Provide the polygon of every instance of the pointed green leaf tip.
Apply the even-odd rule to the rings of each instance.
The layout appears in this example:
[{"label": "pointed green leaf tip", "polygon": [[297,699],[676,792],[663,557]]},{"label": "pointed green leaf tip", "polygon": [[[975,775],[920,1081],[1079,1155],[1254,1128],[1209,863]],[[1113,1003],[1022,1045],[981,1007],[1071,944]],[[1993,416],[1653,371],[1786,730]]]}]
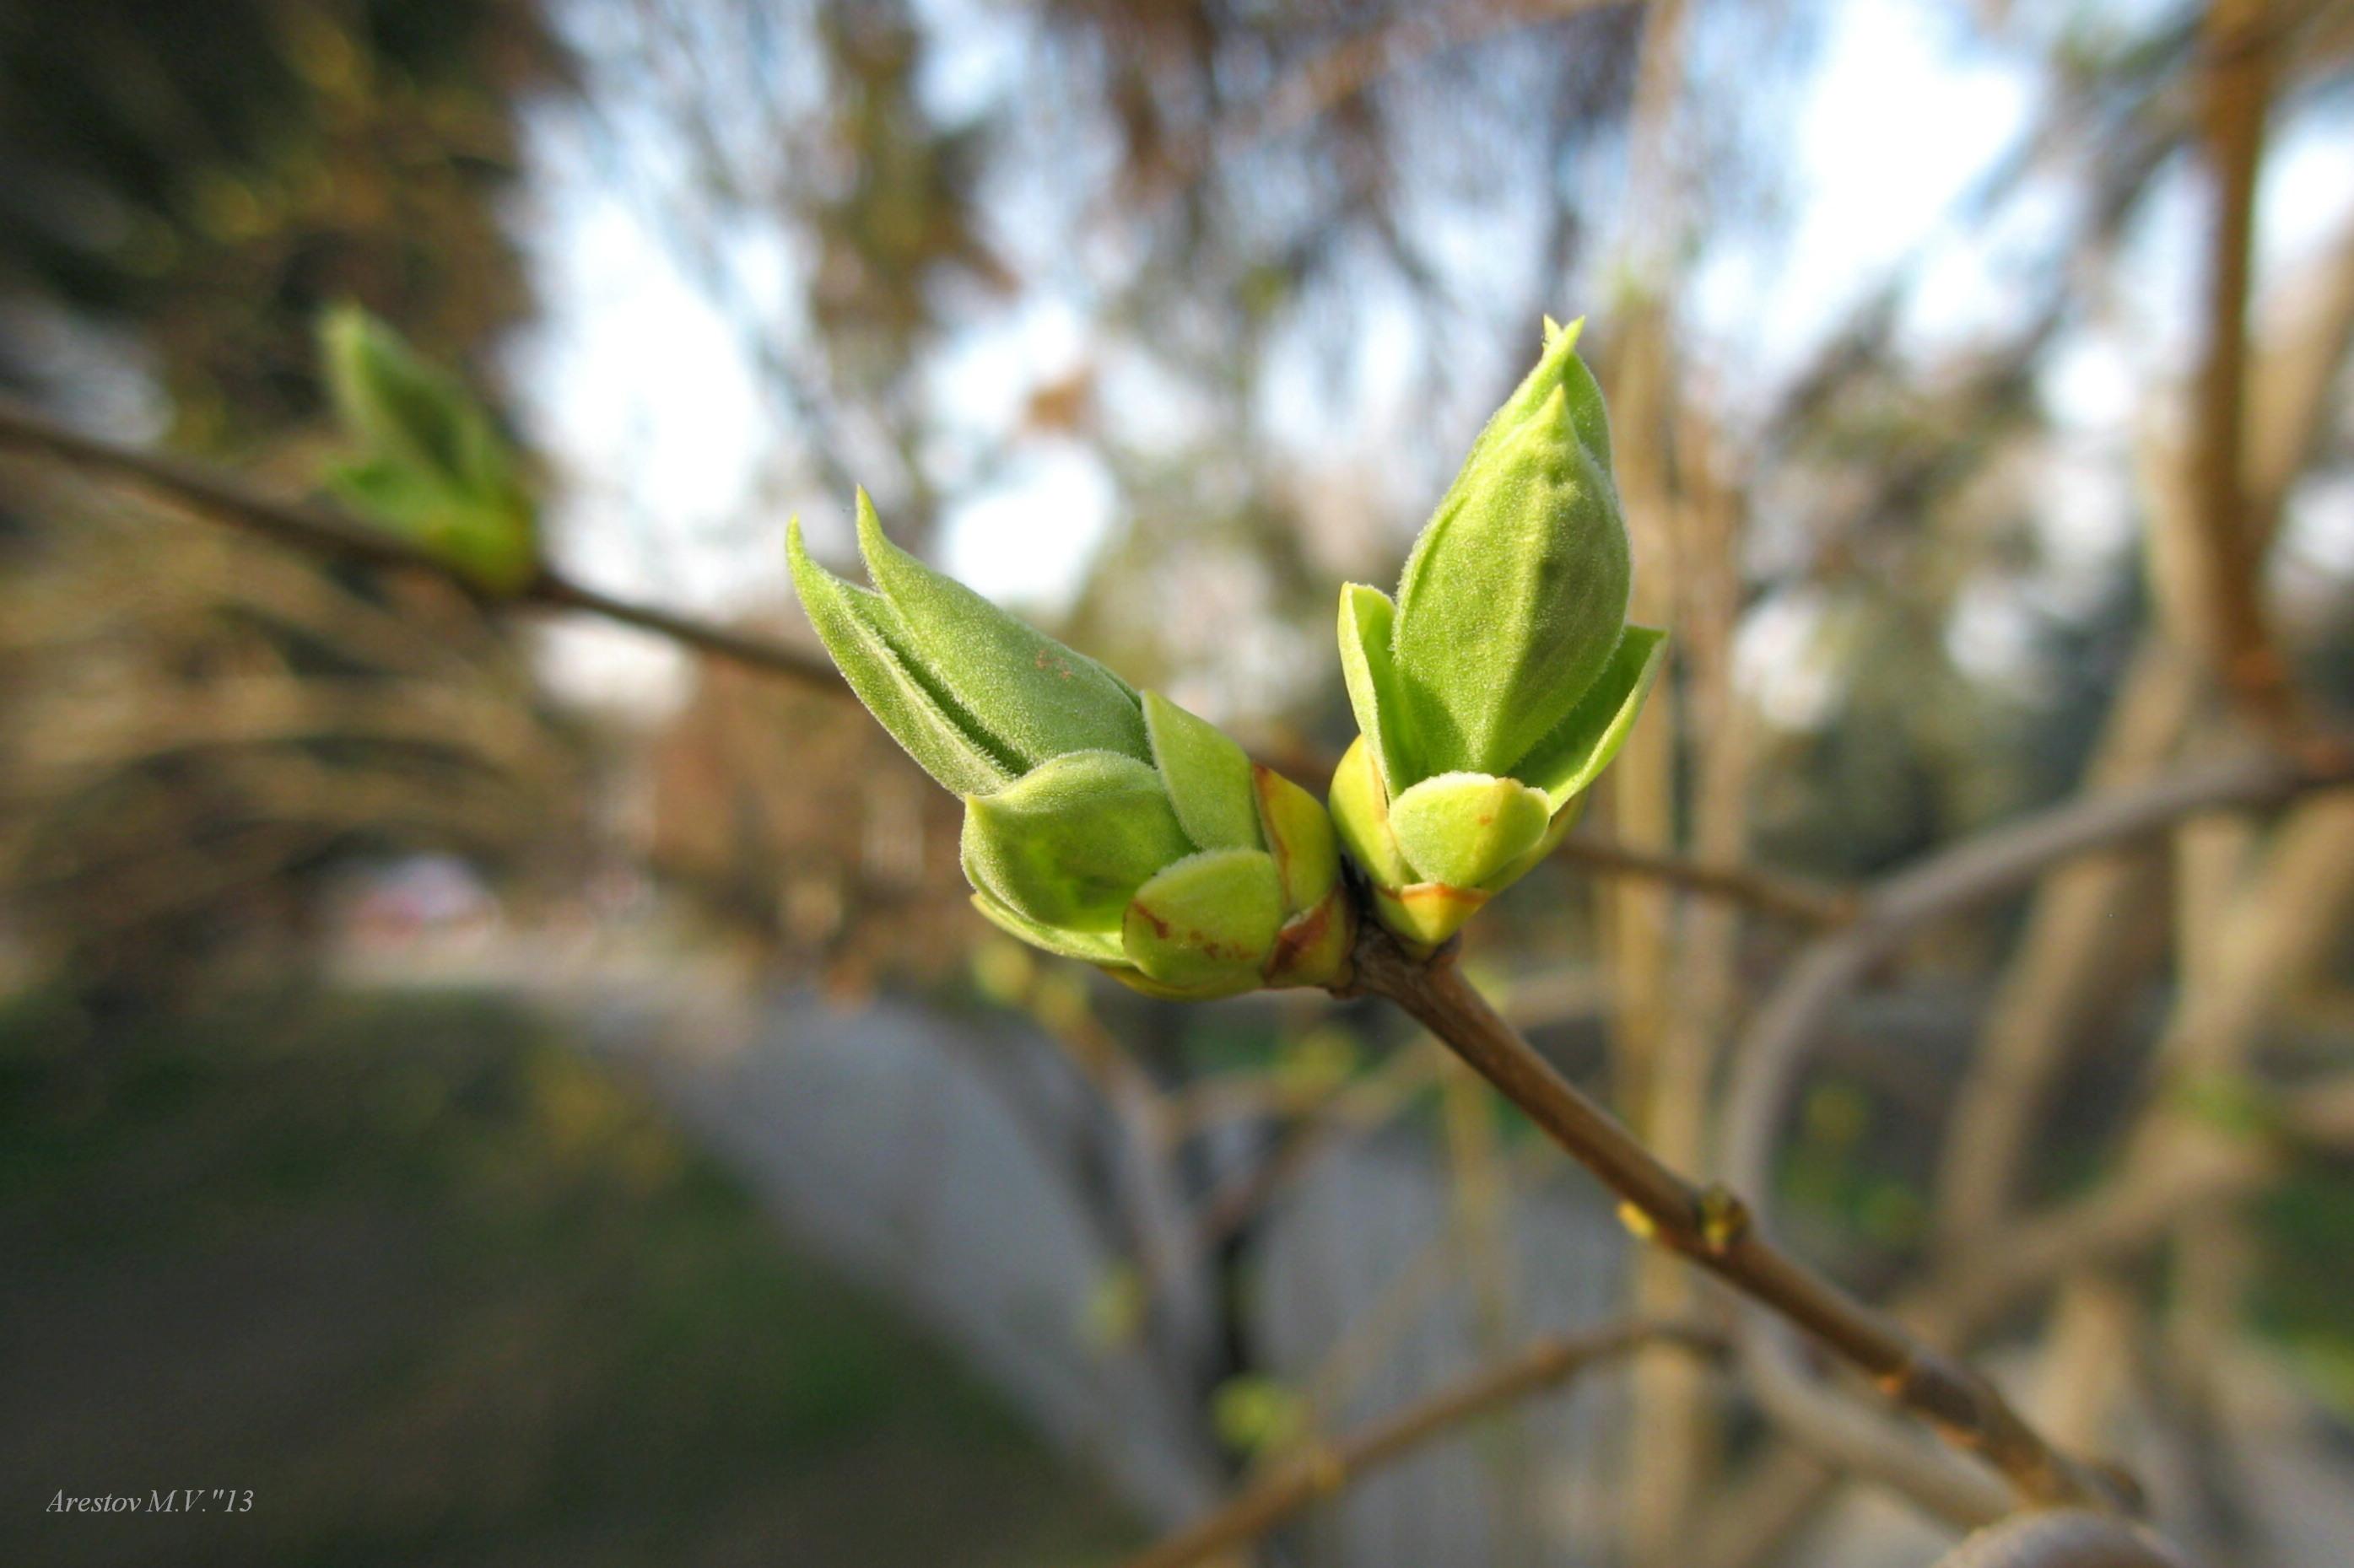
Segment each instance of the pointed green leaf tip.
[{"label": "pointed green leaf tip", "polygon": [[804,612],[854,694],[908,754],[943,786],[961,795],[986,794],[1011,783],[1020,770],[955,706],[952,695],[926,676],[889,605],[877,595],[845,582],[816,565],[807,553],[798,518],[789,524],[787,545],[789,564]]},{"label": "pointed green leaf tip", "polygon": [[332,307],[321,319],[321,346],[332,402],[347,435],[373,454],[453,480],[463,473],[467,458],[468,398],[453,380],[422,361],[389,326],[354,304]]},{"label": "pointed green leaf tip", "polygon": [[487,592],[517,592],[538,571],[535,510],[517,460],[488,413],[456,379],[419,357],[388,326],[354,305],[326,312],[320,324],[321,355],[332,403],[356,456],[328,470],[327,484],[347,505],[415,541],[444,564]]},{"label": "pointed green leaf tip", "polygon": [[1179,820],[1194,844],[1203,849],[1258,849],[1261,837],[1252,783],[1252,765],[1240,746],[1212,725],[1153,693],[1145,693],[1142,700],[1151,753]]},{"label": "pointed green leaf tip", "polygon": [[939,782],[960,794],[989,793],[1057,757],[1083,750],[1110,751],[1146,763],[1151,757],[1138,694],[1110,671],[1038,631],[890,543],[863,490],[857,499],[859,541],[875,592],[848,585],[811,560],[797,520],[788,533],[788,551],[796,587],[815,630],[861,699],[917,761]]},{"label": "pointed green leaf tip", "polygon": [[1575,352],[1575,325],[1553,335],[1539,364],[1483,429],[1458,475],[1417,541],[1402,578],[1392,636],[1395,701],[1384,705],[1383,750],[1394,750],[1385,731],[1403,721],[1413,762],[1408,777],[1387,779],[1394,793],[1437,773],[1468,771],[1503,776],[1562,721],[1608,661],[1624,624],[1631,573],[1627,534],[1609,466],[1607,427],[1598,387]]},{"label": "pointed green leaf tip", "polygon": [[1128,683],[1104,666],[1028,626],[963,585],[922,565],[886,538],[864,490],[857,496],[857,525],[861,551],[875,586],[896,612],[913,645],[980,723],[1001,739],[1026,768],[1074,751],[1100,748],[1150,761],[1139,695]]}]

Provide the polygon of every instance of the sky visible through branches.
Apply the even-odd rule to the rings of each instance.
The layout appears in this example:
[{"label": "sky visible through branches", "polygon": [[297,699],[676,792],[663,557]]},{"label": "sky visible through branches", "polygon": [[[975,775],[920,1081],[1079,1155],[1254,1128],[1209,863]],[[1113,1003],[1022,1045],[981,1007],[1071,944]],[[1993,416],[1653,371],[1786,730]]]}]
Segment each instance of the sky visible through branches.
[{"label": "sky visible through branches", "polygon": [[[621,68],[642,40],[629,0],[573,0],[557,10],[588,61],[594,90],[536,114],[521,221],[546,309],[512,355],[516,390],[534,432],[569,481],[554,534],[579,575],[722,612],[773,610],[786,594],[779,540],[786,514],[804,511],[821,552],[845,549],[849,497],[765,376],[759,338],[807,352],[809,246],[753,192],[739,189],[712,214],[719,283],[662,230],[679,188],[710,164],[658,88],[629,92]],[[1900,345],[1928,357],[2015,325],[2019,286],[2060,244],[2071,193],[2058,178],[2028,177],[1976,220],[1971,198],[2033,131],[2049,61],[2020,40],[1990,44],[1956,6],[1843,0],[1737,109],[1734,133],[1793,150],[1786,164],[1749,169],[1690,260],[1683,328],[1728,421],[1755,423],[1852,314],[1894,286]],[[1051,617],[1066,610],[1139,500],[1099,441],[1035,414],[1066,383],[1085,376],[1119,440],[1183,461],[1207,419],[1202,387],[1153,355],[1150,334],[1107,334],[1108,286],[1134,258],[1037,254],[1038,235],[1095,234],[1104,250],[1136,242],[1133,228],[1088,224],[1112,177],[1101,126],[1069,118],[1045,128],[1051,164],[983,187],[979,222],[1018,278],[920,346],[908,418],[926,461],[965,480],[935,498],[938,560],[995,598]],[[1946,637],[1956,665],[1992,683],[2033,682],[2032,608],[2038,595],[2081,613],[2135,537],[2123,476],[2137,388],[2187,362],[2195,294],[2189,188],[2168,175],[2115,271],[2108,305],[2066,332],[2042,366],[2040,389],[2057,429],[2038,515],[2041,581],[1987,581],[1957,594]],[[1460,444],[1495,376],[1473,362],[1434,417],[1418,379],[1437,346],[1394,279],[1362,268],[1345,302],[1312,302],[1270,344],[1244,416],[1274,461],[1346,506],[1372,509],[1401,546],[1436,491],[1435,455]],[[917,10],[926,48],[914,95],[940,125],[982,121],[1053,77],[1049,42],[992,7],[941,0]],[[1532,298],[1607,320],[1639,234],[1596,235],[1557,288],[1502,274],[1479,237],[1527,224],[1526,193],[1507,182],[1416,238],[1448,298]],[[2258,233],[2260,279],[2292,266],[2343,222],[2354,187],[2354,137],[2328,110],[2289,122],[2265,166]],[[1769,719],[1803,729],[1822,715],[1828,675],[1804,653],[1821,628],[1821,595],[1796,576],[1777,591],[1775,531],[1760,517],[1762,593],[1743,627],[1744,675]],[[571,692],[628,705],[659,705],[678,691],[685,669],[672,652],[600,628],[558,632],[552,673]],[[2354,571],[2354,541],[2311,505],[2292,515],[2281,570]],[[1622,206],[1624,162],[1606,155],[1562,172],[1594,211]],[[893,461],[871,432],[845,431],[848,462],[892,512]],[[1413,96],[1420,78],[1506,39],[1410,61],[1379,90]],[[1187,694],[1211,710],[1239,706],[1240,681]],[[778,97],[822,97],[822,83],[785,80]],[[728,165],[804,178],[786,159]],[[1739,61],[1700,58],[1693,72],[1737,70]],[[2145,5],[2087,7],[2134,18]],[[1719,50],[1750,48],[1737,28]],[[1209,493],[1231,480],[1198,471]],[[1375,577],[1388,563],[1344,562]],[[733,133],[758,134],[756,111]]]}]

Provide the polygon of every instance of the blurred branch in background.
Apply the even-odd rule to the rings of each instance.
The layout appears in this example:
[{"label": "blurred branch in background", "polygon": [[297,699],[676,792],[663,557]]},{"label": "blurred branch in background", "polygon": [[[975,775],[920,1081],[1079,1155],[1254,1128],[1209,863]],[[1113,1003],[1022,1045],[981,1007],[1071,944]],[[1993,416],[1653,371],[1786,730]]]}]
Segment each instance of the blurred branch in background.
[{"label": "blurred branch in background", "polygon": [[[1616,1558],[1697,1568],[1828,1560],[1857,1480],[1965,1522],[2015,1500],[1837,1364],[1743,1315],[1738,1378],[1647,1356],[1599,1445],[1436,1441],[1546,1380],[1532,1353],[1452,1381],[1524,1323],[1722,1316],[1734,1303],[1651,1253],[1632,1301],[1562,1308],[1550,1245],[1507,1257],[1563,1168],[1426,1040],[1323,1004],[1172,1018],[972,940],[949,809],[853,708],[789,624],[724,617],[773,595],[776,521],[798,506],[821,537],[856,476],[935,557],[1000,567],[991,585],[1317,780],[1336,735],[1330,582],[1384,579],[1540,313],[1591,306],[1655,617],[1675,630],[1673,673],[1608,802],[1486,935],[1473,973],[1550,1063],[1854,1296],[1992,1374],[2052,1447],[2132,1462],[2169,1535],[2219,1562],[2274,1563],[2256,1538],[2320,1510],[2268,1503],[2243,1403],[2260,1359],[2298,1410],[2349,1407],[2342,1280],[2291,1323],[2280,1282],[2341,1256],[2348,1144],[2345,768],[2311,750],[2348,694],[2345,355],[2354,331],[2354,233],[2338,215],[2350,14],[2311,0],[2065,8],[1479,1],[1312,6],[461,0],[282,7],[167,0],[0,23],[2,379],[43,410],[3,405],[0,920],[164,994],[228,975],[224,946],[294,949],[343,877],[411,852],[452,852],[530,921],[540,888],[568,920],[647,871],[744,966],[782,1039],[808,1011],[761,988],[808,962],[836,999],[916,987],[948,1064],[975,1067],[1106,1258],[1087,1375],[1132,1353],[1200,1429],[1196,1500],[1236,1474],[1244,1536],[1331,1499],[1269,1561]],[[599,666],[512,643],[495,609],[387,535],[292,497],[311,481],[311,315],[354,296],[501,397],[538,451],[558,558],[520,603],[616,622],[702,654],[683,703],[608,713]],[[1316,1439],[1217,1458],[1210,1406],[1229,1383],[1280,1387]],[[1953,1562],[2021,1561],[2145,1544],[2059,1515],[1976,1539]],[[1397,1167],[1440,1196],[1422,1220],[1316,1213],[1328,1187]],[[1905,207],[1962,142],[1982,154],[1960,199],[1916,225]],[[975,996],[1018,1013],[1047,1067],[966,1033]],[[1271,1279],[1288,1266],[1349,1298],[1301,1330]],[[946,1181],[945,1139],[919,1121],[894,1192]],[[1434,1466],[1336,1490],[1413,1443]],[[2251,753],[2222,696],[2280,753]],[[184,507],[255,533],[176,527]]]},{"label": "blurred branch in background", "polygon": [[[0,447],[45,456],[69,465],[127,479],[196,509],[207,518],[262,535],[308,554],[411,569],[459,583],[448,564],[408,540],[327,507],[266,495],[205,464],[163,453],[146,452],[86,435],[20,406],[0,402]],[[516,596],[519,602],[582,611],[632,627],[707,653],[827,687],[838,687],[839,677],[819,652],[786,647],[581,587],[545,569]]]},{"label": "blurred branch in background", "polygon": [[2207,267],[2207,339],[2198,383],[2198,431],[2192,469],[2214,661],[2218,674],[2260,721],[2280,731],[2291,722],[2290,671],[2271,633],[2256,573],[2260,554],[2247,502],[2247,355],[2256,189],[2273,79],[2271,52],[2278,41],[2266,0],[2213,0],[2207,9],[2201,42],[2204,154],[2212,177],[2213,222]]},{"label": "blurred branch in background", "polygon": [[[132,449],[74,430],[36,412],[0,399],[0,449],[37,455],[138,483],[184,503],[208,518],[260,534],[309,554],[417,570],[458,584],[448,564],[405,540],[331,508],[260,494],[235,478],[191,460]],[[581,587],[545,568],[514,598],[521,605],[577,610],[635,628],[693,650],[838,692],[839,677],[822,653],[759,638]],[[1757,867],[1695,863],[1660,853],[1622,850],[1610,842],[1573,837],[1558,851],[1564,857],[1608,874],[1660,880],[1702,895],[1749,902],[1787,917],[1819,923],[1839,919],[1846,906],[1838,895]]]},{"label": "blurred branch in background", "polygon": [[1306,1452],[1291,1456],[1214,1513],[1126,1561],[1122,1568],[1186,1568],[1243,1547],[1361,1477],[1474,1421],[1495,1414],[1520,1401],[1555,1390],[1601,1364],[1651,1348],[1670,1348],[1707,1357],[1723,1350],[1722,1339],[1712,1330],[1695,1323],[1633,1322],[1546,1339],[1373,1425],[1309,1446]]},{"label": "blurred branch in background", "polygon": [[533,695],[522,662],[468,598],[437,587],[388,597],[230,535],[162,530],[112,497],[54,482],[12,492],[57,531],[6,582],[0,675],[16,693],[0,740],[12,762],[0,792],[0,877],[51,960],[103,991],[219,983],[256,958],[294,952],[341,857],[357,846],[458,850],[486,863],[522,867],[585,832],[583,747]]}]

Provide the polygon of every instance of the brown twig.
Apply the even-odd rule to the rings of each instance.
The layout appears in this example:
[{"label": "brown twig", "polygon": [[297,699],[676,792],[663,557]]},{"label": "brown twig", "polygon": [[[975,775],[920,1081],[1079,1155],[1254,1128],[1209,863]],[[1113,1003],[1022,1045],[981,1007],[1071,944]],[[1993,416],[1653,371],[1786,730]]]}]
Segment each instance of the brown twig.
[{"label": "brown twig", "polygon": [[1980,1374],[1920,1342],[1893,1319],[1850,1297],[1803,1262],[1776,1247],[1751,1224],[1744,1202],[1723,1186],[1699,1187],[1662,1163],[1614,1118],[1561,1076],[1464,979],[1449,948],[1429,961],[1414,959],[1370,922],[1357,956],[1357,986],[1392,1001],[1429,1029],[1621,1198],[1632,1228],[1682,1255],[1799,1327],[1868,1375],[1894,1403],[1929,1420],[1951,1443],[1994,1464],[2031,1503],[2117,1507],[2124,1501],[2108,1481],[2044,1443]]},{"label": "brown twig", "polygon": [[[1853,925],[1819,941],[1792,967],[1734,1049],[1734,1078],[1727,1099],[1723,1176],[1739,1192],[1769,1194],[1775,1145],[1804,1053],[1872,969],[1914,936],[1935,923],[2031,884],[2056,863],[2149,837],[2205,810],[2276,805],[2304,792],[2354,781],[2354,771],[2342,761],[2307,766],[2265,754],[2250,754],[2191,768],[2146,785],[2069,801],[2045,813],[1965,842],[1880,885]],[[1788,1335],[1768,1321],[1752,1319],[1741,1339],[1754,1390],[1772,1418],[1817,1450],[1837,1452],[1867,1467],[1902,1455],[1893,1430],[1802,1366]],[[2020,1234],[2007,1232],[1996,1252],[2019,1256]]]},{"label": "brown twig", "polygon": [[1254,1540],[1363,1474],[1392,1462],[1477,1418],[1560,1385],[1597,1364],[1659,1344],[1704,1354],[1723,1350],[1722,1335],[1693,1322],[1634,1320],[1585,1332],[1543,1339],[1517,1354],[1352,1433],[1287,1459],[1214,1512],[1126,1561],[1121,1568],[1185,1568]]},{"label": "brown twig", "polygon": [[[474,591],[443,562],[408,540],[326,507],[263,494],[201,462],[129,447],[84,434],[13,402],[0,400],[0,448],[41,456],[143,486],[220,521],[314,555],[423,571]],[[552,570],[545,570],[515,597],[516,603],[586,612],[644,630],[689,648],[811,683],[837,686],[840,678],[823,656],[582,588]]]},{"label": "brown twig", "polygon": [[[423,571],[473,591],[440,559],[397,536],[332,508],[266,495],[207,464],[127,446],[78,431],[16,403],[0,398],[0,450],[13,450],[140,485],[226,523],[312,554]],[[581,611],[642,630],[692,649],[814,685],[843,690],[833,666],[819,652],[758,638],[583,587],[552,571],[545,571],[515,599],[522,605]],[[1591,838],[1572,838],[1560,850],[1564,857],[1605,873],[1656,879],[1697,894],[1729,898],[1809,925],[1838,924],[1849,908],[1840,895],[1759,868],[1695,863],[1670,855],[1629,850]]]},{"label": "brown twig", "polygon": [[1860,903],[1854,893],[1745,863],[1712,863],[1650,851],[1583,834],[1571,834],[1556,851],[1563,858],[1604,873],[1659,881],[1691,893],[1727,899],[1794,922],[1819,928],[1835,928],[1853,918]]}]

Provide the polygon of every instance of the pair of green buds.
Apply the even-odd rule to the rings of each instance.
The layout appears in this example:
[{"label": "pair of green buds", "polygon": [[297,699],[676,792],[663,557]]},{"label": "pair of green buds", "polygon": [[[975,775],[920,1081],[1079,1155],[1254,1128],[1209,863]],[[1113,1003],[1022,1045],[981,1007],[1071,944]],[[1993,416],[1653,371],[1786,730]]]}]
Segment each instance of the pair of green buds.
[{"label": "pair of green buds", "polygon": [[788,540],[794,579],[811,622],[857,695],[928,773],[967,800],[962,855],[978,909],[1006,932],[1049,951],[1090,961],[1148,995],[1201,1000],[1266,987],[1339,985],[1346,980],[1356,916],[1340,863],[1343,845],[1372,891],[1373,916],[1413,949],[1430,949],[1552,850],[1577,814],[1585,789],[1620,747],[1658,669],[1664,634],[1625,625],[1630,567],[1599,388],[1575,351],[1578,329],[1548,323],[1542,360],[1488,424],[1411,555],[1397,600],[1356,584],[1342,589],[1339,636],[1348,692],[1362,734],[1335,773],[1327,810],[1206,722],[1032,629],[889,544],[862,493],[857,530],[874,590],[845,583],[809,559],[796,522]]}]

